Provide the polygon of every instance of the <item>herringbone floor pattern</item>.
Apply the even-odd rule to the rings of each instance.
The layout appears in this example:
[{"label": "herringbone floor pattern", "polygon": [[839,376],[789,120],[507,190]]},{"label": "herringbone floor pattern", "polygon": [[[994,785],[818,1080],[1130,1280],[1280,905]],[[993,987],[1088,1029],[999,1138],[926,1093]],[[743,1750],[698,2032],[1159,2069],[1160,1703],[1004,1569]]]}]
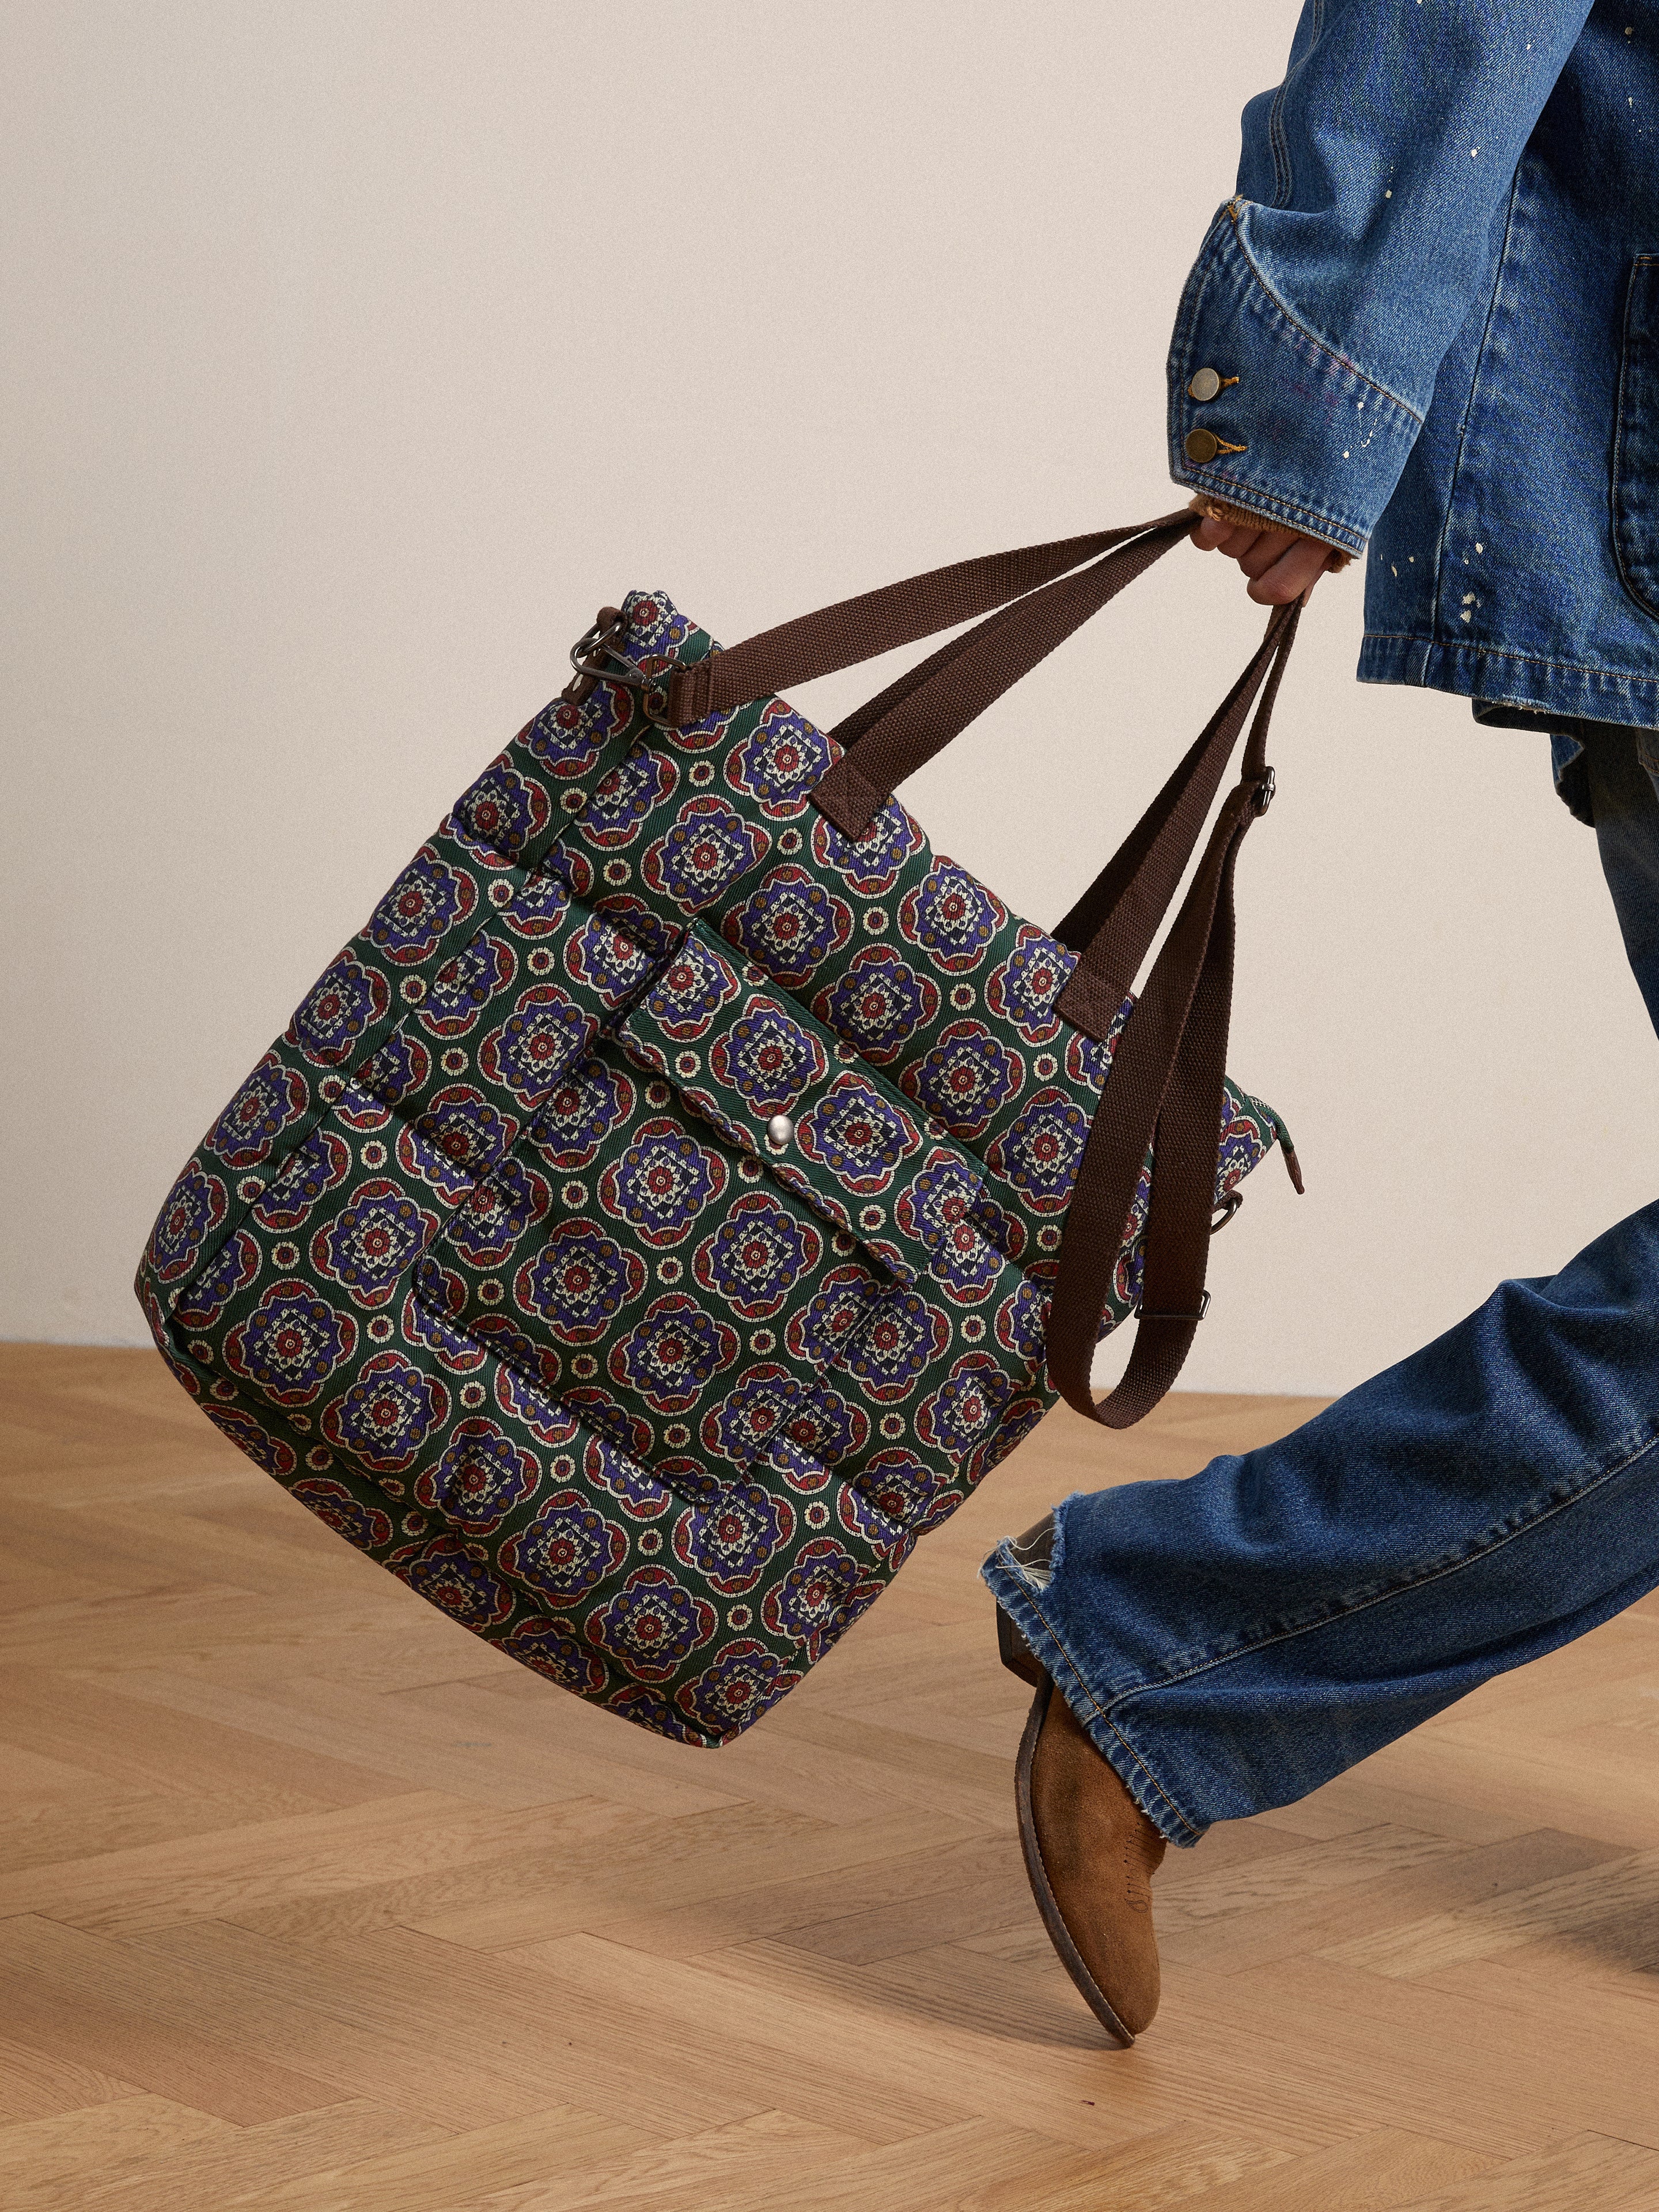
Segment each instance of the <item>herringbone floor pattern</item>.
[{"label": "herringbone floor pattern", "polygon": [[624,1728],[489,1652],[333,1537],[217,1437],[148,1353],[5,1347],[0,1593],[0,2201],[9,2212],[1454,2212],[1659,2208],[1659,1600],[1471,1700],[1310,1800],[1172,1855],[1156,1891],[1166,1968],[1164,2014],[1133,2052],[1109,2053],[1048,1948],[1029,1901],[1012,1829],[1010,1778],[1025,1695],[993,1658],[990,1602],[974,1571],[990,1541],[1073,1486],[1191,1472],[1217,1449],[1265,1440],[1311,1410],[1307,1401],[1178,1396],[1130,1437],[1105,1443],[1062,1410],[908,1566],[895,1589],[782,1709],[726,1753],[690,1752]]}]

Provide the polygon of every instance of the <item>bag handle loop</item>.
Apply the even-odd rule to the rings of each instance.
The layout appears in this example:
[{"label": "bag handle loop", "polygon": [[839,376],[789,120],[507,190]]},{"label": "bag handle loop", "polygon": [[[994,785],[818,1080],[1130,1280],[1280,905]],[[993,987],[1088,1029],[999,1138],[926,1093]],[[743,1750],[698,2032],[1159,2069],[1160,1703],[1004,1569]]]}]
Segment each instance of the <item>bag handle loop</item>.
[{"label": "bag handle loop", "polygon": [[1195,528],[1199,516],[1183,509],[1153,524],[1099,532],[950,564],[811,612],[672,672],[659,719],[673,726],[685,726],[760,697],[779,693],[997,610],[1128,541],[1167,528],[1170,544]]},{"label": "bag handle loop", "polygon": [[829,732],[842,751],[812,790],[812,802],[843,834],[854,840],[862,836],[896,789],[1110,600],[1190,533],[1195,517],[1185,510],[1128,536],[1127,541],[1074,573],[1061,575],[999,611],[910,672]]}]

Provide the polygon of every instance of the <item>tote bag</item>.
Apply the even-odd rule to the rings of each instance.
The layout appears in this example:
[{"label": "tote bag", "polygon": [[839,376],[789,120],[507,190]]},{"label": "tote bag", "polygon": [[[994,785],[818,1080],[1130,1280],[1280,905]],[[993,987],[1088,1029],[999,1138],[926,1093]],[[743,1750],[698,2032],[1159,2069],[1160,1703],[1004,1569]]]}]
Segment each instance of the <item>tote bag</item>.
[{"label": "tote bag", "polygon": [[[162,1355],[210,1419],[315,1515],[462,1625],[564,1687],[657,1733],[703,1746],[729,1741],[787,1692],[1058,1395],[1109,1426],[1139,1419],[1173,1382],[1203,1313],[1208,1237],[1237,1208],[1240,1182],[1276,1143],[1301,1182],[1280,1118],[1224,1075],[1238,845],[1273,790],[1264,738],[1297,613],[1287,608],[1116,855],[1054,931],[1038,929],[930,843],[895,787],[1193,526],[1181,515],[955,565],[818,612],[723,652],[659,592],[605,609],[574,650],[575,678],[472,783],[299,1006],[177,1179],[142,1260],[137,1286]],[[786,688],[967,620],[973,625],[832,732],[820,732],[778,696]],[[1132,989],[1191,860],[1255,702],[1242,763],[1143,990]],[[1134,1315],[1139,1334],[1123,1381],[1097,1407],[1088,1368],[1098,1337]]]}]

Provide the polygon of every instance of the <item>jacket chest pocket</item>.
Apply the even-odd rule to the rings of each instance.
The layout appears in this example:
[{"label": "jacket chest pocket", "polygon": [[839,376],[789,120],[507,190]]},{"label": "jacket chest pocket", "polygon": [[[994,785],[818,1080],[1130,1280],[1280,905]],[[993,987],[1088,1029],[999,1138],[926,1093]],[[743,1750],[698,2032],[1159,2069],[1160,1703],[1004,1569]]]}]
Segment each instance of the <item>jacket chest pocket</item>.
[{"label": "jacket chest pocket", "polygon": [[1640,256],[1632,264],[1627,291],[1617,422],[1612,465],[1611,510],[1615,552],[1625,587],[1647,614],[1659,617],[1659,256]]}]

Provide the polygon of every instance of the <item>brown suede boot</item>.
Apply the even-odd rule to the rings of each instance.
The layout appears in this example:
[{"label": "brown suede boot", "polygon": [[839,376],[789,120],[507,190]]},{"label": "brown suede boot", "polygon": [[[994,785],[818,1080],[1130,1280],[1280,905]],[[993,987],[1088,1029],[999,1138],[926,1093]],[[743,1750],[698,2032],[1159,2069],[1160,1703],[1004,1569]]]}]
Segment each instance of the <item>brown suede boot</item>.
[{"label": "brown suede boot", "polygon": [[1016,1782],[1019,1832],[1028,1876],[1047,1932],[1071,1978],[1108,2033],[1126,2047],[1152,2022],[1159,2002],[1160,1971],[1152,1915],[1151,1881],[1166,1851],[1165,1839],[1135,1804],[1120,1778],[1095,1747],[1008,1617],[998,1609],[999,1644],[1004,1662],[1037,1691],[1020,1745]]}]

